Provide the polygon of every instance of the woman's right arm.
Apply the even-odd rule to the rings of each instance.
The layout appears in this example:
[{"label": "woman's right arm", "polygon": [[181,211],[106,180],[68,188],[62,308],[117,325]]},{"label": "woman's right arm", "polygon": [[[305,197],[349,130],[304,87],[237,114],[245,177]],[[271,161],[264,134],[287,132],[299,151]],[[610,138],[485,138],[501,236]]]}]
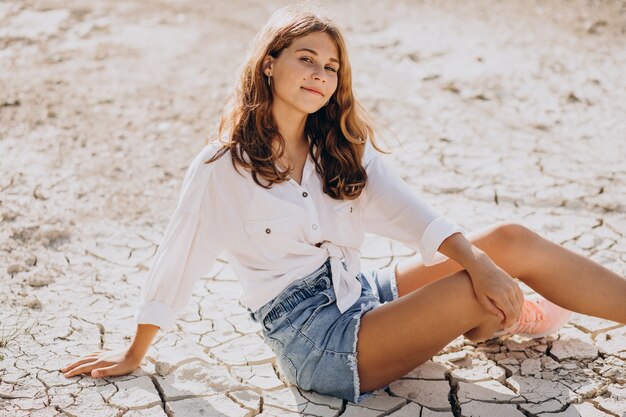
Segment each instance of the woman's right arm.
[{"label": "woman's right arm", "polygon": [[128,350],[128,353],[131,358],[134,358],[137,363],[140,364],[147,352],[153,340],[158,332],[159,327],[151,324],[138,324],[134,338]]},{"label": "woman's right arm", "polygon": [[67,366],[61,370],[67,378],[82,374],[89,374],[95,378],[101,378],[107,376],[117,376],[129,374],[139,367],[160,327],[149,324],[138,324],[135,336],[129,348],[116,351],[105,351],[92,353]]},{"label": "woman's right arm", "polygon": [[215,163],[204,164],[212,152],[212,147],[205,147],[203,151],[196,157],[187,171],[183,183],[180,197],[156,252],[141,291],[140,301],[135,311],[136,332],[133,340],[129,347],[118,351],[96,352],[86,356],[62,369],[66,376],[71,376],[81,373],[91,373],[92,377],[127,374],[139,367],[151,344],[159,330],[166,332],[174,329],[176,316],[189,301],[196,281],[210,271],[215,259],[223,250],[219,235],[217,214],[219,201],[214,195],[214,178],[210,177]]}]

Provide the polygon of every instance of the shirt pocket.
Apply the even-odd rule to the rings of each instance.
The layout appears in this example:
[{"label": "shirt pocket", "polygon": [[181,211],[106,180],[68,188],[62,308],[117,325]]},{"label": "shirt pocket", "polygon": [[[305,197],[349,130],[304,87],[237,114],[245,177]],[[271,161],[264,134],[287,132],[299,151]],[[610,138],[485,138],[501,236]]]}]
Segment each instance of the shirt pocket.
[{"label": "shirt pocket", "polygon": [[244,229],[248,235],[252,244],[253,250],[262,255],[262,257],[271,261],[276,261],[282,259],[287,255],[289,247],[297,237],[297,225],[295,217],[291,216],[277,218],[264,220],[252,220],[244,221]]},{"label": "shirt pocket", "polygon": [[360,235],[359,232],[360,228],[359,227],[360,222],[359,218],[358,203],[356,200],[349,200],[336,205],[333,210],[335,217],[336,226],[332,232],[337,243],[348,245],[361,245],[358,241]]},{"label": "shirt pocket", "polygon": [[355,217],[356,215],[355,211],[356,207],[355,203],[352,201],[347,201],[339,204],[334,207],[335,213],[338,218],[344,218]]}]

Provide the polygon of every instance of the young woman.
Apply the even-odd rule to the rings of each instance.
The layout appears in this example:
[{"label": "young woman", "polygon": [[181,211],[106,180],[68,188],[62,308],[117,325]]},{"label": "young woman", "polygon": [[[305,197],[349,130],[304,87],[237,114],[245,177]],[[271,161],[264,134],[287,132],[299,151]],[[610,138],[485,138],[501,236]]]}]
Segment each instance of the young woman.
[{"label": "young woman", "polygon": [[[190,299],[194,282],[210,270],[217,256],[224,251],[243,288],[241,300],[253,319],[261,324],[263,334],[287,380],[303,388],[358,402],[426,361],[460,335],[476,341],[514,333],[538,338],[560,329],[574,311],[626,324],[626,280],[603,266],[547,240],[522,225],[506,222],[470,234],[415,195],[397,173],[381,159],[373,140],[373,128],[353,94],[350,65],[343,36],[332,21],[290,6],[276,12],[258,34],[241,74],[229,111],[221,118],[217,136],[229,129],[229,141],[211,141],[194,159],[184,179],[180,198],[153,262],[136,316],[137,331],[130,348],[121,352],[95,352],[63,368],[66,376],[90,373],[93,378],[131,373],[138,367],[158,329],[172,330],[176,315]],[[396,239],[420,252],[422,260],[361,272],[358,251],[366,231]],[[541,294],[526,301],[514,276]]]}]

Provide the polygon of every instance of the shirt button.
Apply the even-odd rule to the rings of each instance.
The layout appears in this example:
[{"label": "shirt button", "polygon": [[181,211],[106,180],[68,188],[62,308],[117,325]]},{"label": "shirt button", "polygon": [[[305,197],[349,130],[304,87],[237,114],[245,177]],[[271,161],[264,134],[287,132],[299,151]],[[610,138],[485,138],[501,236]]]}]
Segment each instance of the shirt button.
[{"label": "shirt button", "polygon": [[317,225],[315,224],[313,224],[312,227],[312,229],[316,230],[317,229]]},{"label": "shirt button", "polygon": [[303,197],[307,197],[308,195],[308,193],[307,192],[303,192],[302,195]]},{"label": "shirt button", "polygon": [[266,228],[265,231],[268,235],[269,234],[271,233],[271,229],[270,228]]}]

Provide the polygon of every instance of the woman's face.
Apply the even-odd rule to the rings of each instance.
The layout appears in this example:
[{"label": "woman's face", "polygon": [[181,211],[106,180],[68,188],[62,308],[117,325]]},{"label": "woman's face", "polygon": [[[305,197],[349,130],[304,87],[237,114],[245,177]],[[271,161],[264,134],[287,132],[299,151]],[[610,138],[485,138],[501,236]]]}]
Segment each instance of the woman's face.
[{"label": "woman's face", "polygon": [[339,68],[339,57],[336,43],[330,35],[324,32],[315,32],[308,35],[295,39],[289,47],[282,50],[278,58],[266,57],[264,69],[265,75],[271,75],[271,85],[274,102],[277,108],[290,107],[298,111],[308,114],[316,112],[325,105],[335,91],[338,83],[337,72]]}]

